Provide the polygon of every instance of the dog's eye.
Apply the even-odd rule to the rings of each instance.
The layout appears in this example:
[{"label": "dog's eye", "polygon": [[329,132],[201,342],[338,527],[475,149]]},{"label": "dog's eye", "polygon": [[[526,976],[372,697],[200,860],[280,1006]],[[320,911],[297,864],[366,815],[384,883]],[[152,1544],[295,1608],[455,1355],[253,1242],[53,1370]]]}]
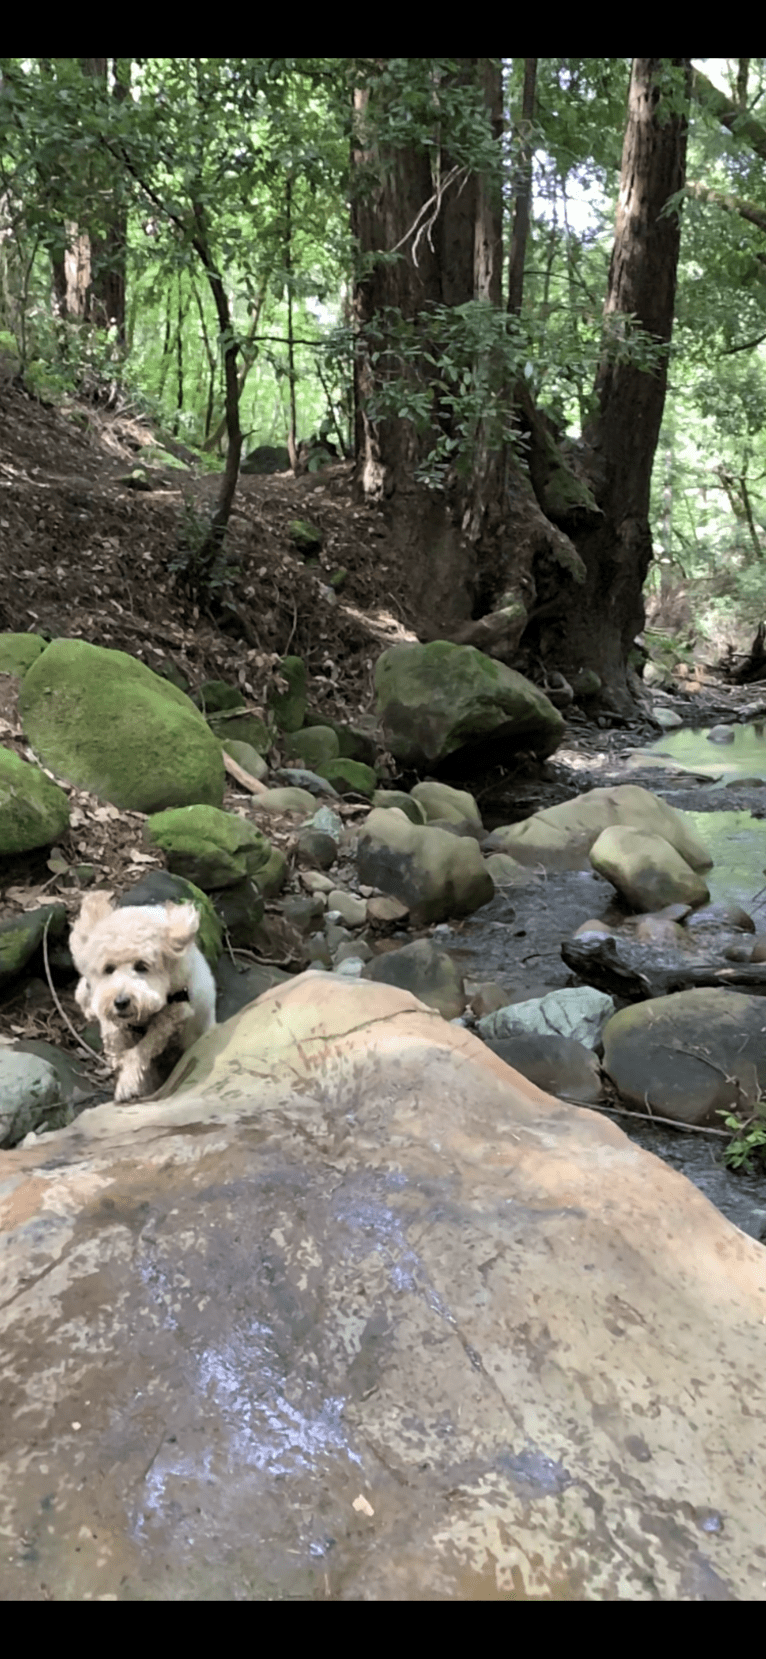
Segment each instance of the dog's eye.
[{"label": "dog's eye", "polygon": [[143,961],[136,961],[134,964],[134,971],[138,973],[145,973],[149,972],[149,965]]},{"label": "dog's eye", "polygon": [[103,970],[105,974],[110,975],[114,973],[115,969],[115,964],[107,963]]}]

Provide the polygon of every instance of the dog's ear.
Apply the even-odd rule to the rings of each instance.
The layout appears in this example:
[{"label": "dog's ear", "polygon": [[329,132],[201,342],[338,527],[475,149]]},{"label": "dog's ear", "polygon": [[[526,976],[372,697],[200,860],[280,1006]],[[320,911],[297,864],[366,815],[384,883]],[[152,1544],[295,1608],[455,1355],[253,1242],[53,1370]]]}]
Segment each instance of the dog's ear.
[{"label": "dog's ear", "polygon": [[75,964],[79,966],[77,959],[77,953],[86,943],[88,937],[95,926],[112,913],[112,892],[99,891],[88,895],[83,900],[79,915],[71,931],[70,938],[70,948]]},{"label": "dog's ear", "polygon": [[191,902],[179,903],[167,901],[165,905],[166,923],[166,932],[169,949],[175,954],[180,955],[193,940],[199,929],[200,917],[195,905]]},{"label": "dog's ear", "polygon": [[113,906],[112,900],[113,896],[110,891],[99,891],[88,895],[83,899],[77,923],[87,930],[91,929],[112,912]]}]

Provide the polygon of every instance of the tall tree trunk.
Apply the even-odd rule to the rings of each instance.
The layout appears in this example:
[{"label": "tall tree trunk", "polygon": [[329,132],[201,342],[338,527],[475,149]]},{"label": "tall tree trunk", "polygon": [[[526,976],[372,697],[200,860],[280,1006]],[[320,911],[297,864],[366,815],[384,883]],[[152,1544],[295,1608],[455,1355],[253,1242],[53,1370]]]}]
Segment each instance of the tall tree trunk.
[{"label": "tall tree trunk", "polygon": [[[672,333],[680,236],[679,212],[665,206],[684,186],[690,59],[638,59],[633,60],[615,237],[604,314],[604,350],[596,381],[598,413],[584,436],[582,471],[600,513],[578,529],[576,511],[543,497],[541,504],[560,528],[568,532],[583,563],[585,576],[578,584],[540,566],[534,573],[539,612],[531,617],[523,642],[568,674],[585,665],[599,673],[614,711],[628,711],[633,700],[627,677],[628,653],[644,619],[642,589],[652,555],[649,509],[651,476],[666,397],[668,348]],[[654,363],[643,368],[618,348],[632,326],[632,317],[654,348]]]},{"label": "tall tree trunk", "polygon": [[[435,302],[455,306],[482,296],[499,305],[498,285],[480,283],[491,193],[484,180],[453,170],[445,153],[422,145],[387,149],[370,137],[375,85],[356,93],[358,191],[353,221],[363,256],[406,250],[398,260],[372,260],[356,291],[358,346],[356,369],[358,483],[367,497],[390,503],[413,542],[412,600],[424,633],[477,644],[503,660],[534,669],[547,666],[571,675],[588,667],[600,676],[604,705],[621,714],[633,710],[637,682],[631,681],[627,655],[643,620],[642,588],[652,551],[648,517],[651,474],[664,406],[680,235],[678,212],[665,206],[684,186],[690,59],[636,59],[633,64],[616,230],[604,316],[604,349],[596,383],[598,414],[580,445],[566,445],[553,422],[537,409],[523,381],[504,390],[528,445],[524,462],[517,451],[489,446],[480,422],[471,479],[444,496],[430,495],[426,508],[412,485],[412,472],[432,437],[401,418],[374,419],[375,393],[401,366],[386,367],[385,353],[376,360],[371,347],[376,322],[385,346],[387,306],[421,325],[422,362],[409,358],[406,373],[428,383],[428,307]],[[459,60],[456,75],[481,81],[490,129],[498,137],[496,68],[487,60]],[[624,338],[637,328],[643,341],[642,368]]]},{"label": "tall tree trunk", "polygon": [[534,119],[537,64],[537,58],[525,58],[524,63],[524,83],[521,121],[519,127],[521,152],[518,182],[515,199],[513,227],[509,260],[508,307],[510,313],[520,315],[522,307],[525,256],[529,229],[532,188],[532,151],[531,132]]}]

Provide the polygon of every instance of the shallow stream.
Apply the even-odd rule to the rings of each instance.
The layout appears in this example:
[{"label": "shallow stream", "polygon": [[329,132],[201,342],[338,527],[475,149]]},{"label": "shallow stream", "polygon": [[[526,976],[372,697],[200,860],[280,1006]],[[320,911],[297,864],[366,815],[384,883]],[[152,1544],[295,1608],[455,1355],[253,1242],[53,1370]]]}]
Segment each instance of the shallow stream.
[{"label": "shallow stream", "polygon": [[[712,744],[703,730],[677,729],[633,755],[624,776],[609,781],[630,782],[632,769],[656,767],[655,792],[683,808],[709,847],[714,865],[705,875],[712,899],[739,904],[751,914],[758,932],[766,932],[766,823],[742,805],[742,790],[755,811],[766,810],[766,725],[732,726],[732,741]],[[585,920],[614,912],[614,890],[589,871],[550,876],[497,893],[495,899],[456,929],[446,926],[435,930],[434,942],[449,950],[464,974],[480,979],[494,979],[531,997],[572,981],[560,956],[560,943]],[[687,1176],[722,1213],[749,1235],[766,1240],[766,1172],[750,1175],[725,1169],[720,1161],[724,1143],[719,1137],[646,1123],[627,1113],[615,1119],[632,1139]],[[689,771],[688,787],[678,773]]]}]

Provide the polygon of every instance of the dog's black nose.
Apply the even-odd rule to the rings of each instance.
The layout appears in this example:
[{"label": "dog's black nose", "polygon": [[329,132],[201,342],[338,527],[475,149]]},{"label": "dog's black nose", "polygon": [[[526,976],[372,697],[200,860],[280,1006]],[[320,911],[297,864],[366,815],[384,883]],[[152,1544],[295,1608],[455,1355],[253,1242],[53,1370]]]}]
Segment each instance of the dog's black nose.
[{"label": "dog's black nose", "polygon": [[130,1010],[131,1005],[130,998],[126,996],[114,999],[114,1008],[117,1013],[122,1013]]}]

